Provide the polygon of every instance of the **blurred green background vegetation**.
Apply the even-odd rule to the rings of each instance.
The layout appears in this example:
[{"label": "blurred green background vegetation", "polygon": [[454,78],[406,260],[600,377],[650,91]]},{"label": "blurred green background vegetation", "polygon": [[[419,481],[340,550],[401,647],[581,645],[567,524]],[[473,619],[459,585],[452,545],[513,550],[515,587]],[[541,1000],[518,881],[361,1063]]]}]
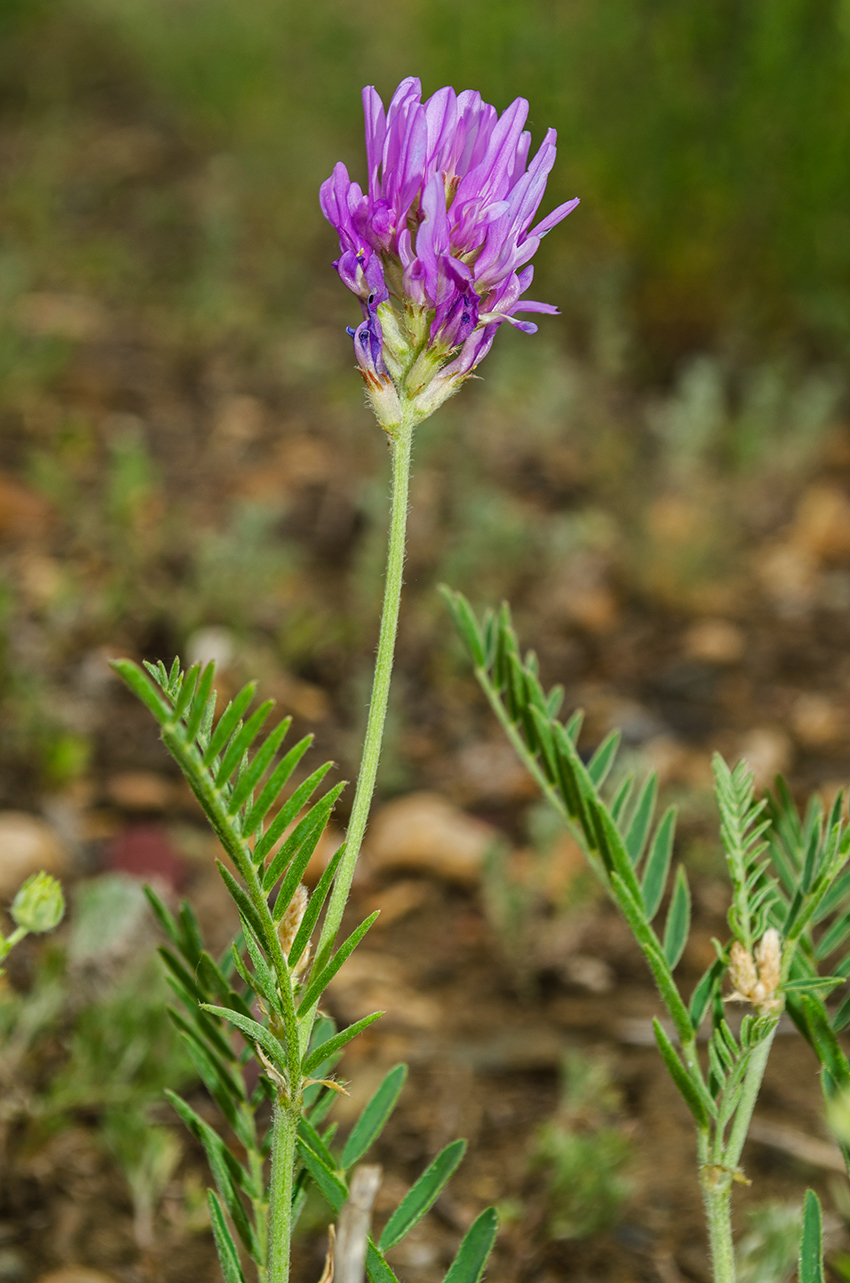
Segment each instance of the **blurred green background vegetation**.
[{"label": "blurred green background vegetation", "polygon": [[[359,89],[372,82],[387,96],[403,75],[420,74],[426,94],[444,83],[476,87],[501,109],[519,93],[532,102],[531,123],[538,142],[548,124],[557,127],[562,145],[549,199],[582,195],[582,211],[544,247],[539,270],[566,313],[566,326],[577,344],[609,343],[612,313],[622,312],[632,343],[627,360],[645,378],[663,378],[690,352],[717,351],[746,360],[789,345],[806,354],[842,359],[850,342],[850,10],[844,0],[727,0],[683,5],[672,0],[471,0],[460,7],[447,0],[297,4],[287,0],[5,0],[0,18],[3,109],[22,124],[17,146],[6,153],[4,293],[44,280],[105,292],[112,300],[172,308],[213,330],[324,310],[333,283],[314,274],[333,252],[332,236],[317,217],[316,188],[339,156],[362,171]],[[87,182],[83,140],[106,110],[116,126],[164,130],[175,149],[168,182],[143,181],[154,139],[115,136],[112,172]]]},{"label": "blurred green background vegetation", "polygon": [[[0,680],[9,796],[22,786],[59,787],[83,775],[99,752],[93,655],[99,648],[170,655],[202,627],[226,627],[236,636],[239,663],[269,681],[285,668],[308,722],[321,721],[323,691],[342,718],[328,733],[331,750],[354,758],[379,588],[385,491],[382,447],[364,410],[344,328],[353,306],[330,267],[336,241],[318,211],[317,188],[338,158],[363,177],[361,87],[372,81],[387,98],[403,75],[420,74],[426,95],[445,83],[475,87],[502,109],[517,93],[529,97],[535,145],[555,125],[561,144],[544,209],[578,193],[580,209],[541,246],[535,292],[563,310],[534,337],[503,333],[477,384],[420,431],[402,665],[385,783],[405,786],[400,757],[433,757],[439,741],[401,744],[418,695],[451,684],[451,665],[430,647],[443,624],[431,588],[442,577],[483,603],[511,595],[557,677],[568,683],[623,669],[618,658],[598,660],[629,608],[728,615],[741,599],[740,550],[773,538],[818,470],[843,410],[850,328],[850,10],[844,0],[758,0],[684,4],[669,0],[484,0],[383,3],[371,0],[5,0],[0,9],[0,629]],[[758,589],[796,610],[825,562],[830,601],[850,601],[850,579],[828,559],[842,556],[850,515],[832,495],[837,535],[804,533]]]}]

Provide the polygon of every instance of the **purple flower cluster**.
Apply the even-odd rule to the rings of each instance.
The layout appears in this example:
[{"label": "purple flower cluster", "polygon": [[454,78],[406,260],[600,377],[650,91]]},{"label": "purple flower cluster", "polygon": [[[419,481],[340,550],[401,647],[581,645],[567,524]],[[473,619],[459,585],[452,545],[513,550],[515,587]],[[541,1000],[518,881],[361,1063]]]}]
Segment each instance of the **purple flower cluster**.
[{"label": "purple flower cluster", "polygon": [[[531,334],[537,326],[515,317],[517,312],[557,313],[552,305],[522,299],[534,276],[529,262],[543,237],[576,207],[578,199],[568,201],[532,227],[556,154],[556,132],[551,128],[529,165],[530,133],[524,130],[529,104],[520,97],[500,115],[475,92],[441,88],[423,104],[419,80],[409,77],[398,86],[387,111],[373,86],[363,90],[369,189],[365,194],[340,162],[320,189],[321,210],[340,235],[341,256],[334,264],[342,280],[360,298],[364,319],[353,335],[357,359],[371,394],[400,393],[417,402],[423,417],[461,384],[488,352],[499,325],[506,321]],[[380,409],[394,417],[394,400],[385,396]]]}]

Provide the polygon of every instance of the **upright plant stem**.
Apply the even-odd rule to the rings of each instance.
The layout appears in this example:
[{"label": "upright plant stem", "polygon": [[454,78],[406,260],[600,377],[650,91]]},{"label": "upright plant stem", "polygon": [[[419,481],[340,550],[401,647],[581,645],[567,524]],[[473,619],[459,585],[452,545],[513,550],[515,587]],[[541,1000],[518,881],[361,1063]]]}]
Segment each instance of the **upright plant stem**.
[{"label": "upright plant stem", "polygon": [[754,1050],[744,1078],[742,1094],[726,1144],[722,1150],[722,1162],[718,1164],[707,1161],[707,1154],[701,1154],[701,1184],[706,1212],[714,1283],[735,1283],[736,1270],[732,1228],[732,1185],[739,1163],[777,1028],[778,1020],[767,1036]]},{"label": "upright plant stem", "polygon": [[413,425],[413,413],[405,406],[402,422],[390,437],[392,456],[392,491],[385,587],[372,690],[360,768],[346,839],[346,848],[337,873],[317,952],[316,967],[321,967],[329,955],[340,926],[367,823],[375,785],[389,695],[403,578]]},{"label": "upright plant stem", "polygon": [[268,1283],[288,1283],[289,1275],[292,1228],[292,1207],[293,1181],[298,1115],[288,1103],[278,1101],[274,1108],[269,1195],[269,1226],[267,1276]]},{"label": "upright plant stem", "polygon": [[709,1169],[703,1171],[701,1182],[708,1230],[713,1283],[735,1283],[736,1271],[731,1219],[731,1178],[725,1173],[716,1173]]}]

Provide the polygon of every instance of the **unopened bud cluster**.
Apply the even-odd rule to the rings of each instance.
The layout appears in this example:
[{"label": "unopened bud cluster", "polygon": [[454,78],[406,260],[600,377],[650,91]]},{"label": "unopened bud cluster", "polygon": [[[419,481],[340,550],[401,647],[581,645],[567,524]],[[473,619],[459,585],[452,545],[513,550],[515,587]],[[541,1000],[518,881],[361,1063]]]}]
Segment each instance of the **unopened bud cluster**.
[{"label": "unopened bud cluster", "polygon": [[17,893],[11,906],[11,915],[17,926],[30,933],[43,933],[53,930],[62,919],[65,908],[64,896],[60,882],[44,871],[32,875],[25,881]]},{"label": "unopened bud cluster", "polygon": [[781,977],[781,938],[776,928],[768,928],[752,954],[737,939],[731,946],[729,962],[729,977],[735,989],[727,1000],[749,1002],[761,1015],[780,1010],[782,1003],[778,993]]}]

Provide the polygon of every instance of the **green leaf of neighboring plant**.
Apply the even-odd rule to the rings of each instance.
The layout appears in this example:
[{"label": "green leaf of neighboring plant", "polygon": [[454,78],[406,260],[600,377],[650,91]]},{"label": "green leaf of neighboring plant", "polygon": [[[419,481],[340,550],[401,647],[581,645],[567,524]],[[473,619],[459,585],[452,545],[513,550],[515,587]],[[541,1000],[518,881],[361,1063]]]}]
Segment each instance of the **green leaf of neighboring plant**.
[{"label": "green leaf of neighboring plant", "polygon": [[301,1070],[305,1076],[309,1076],[326,1060],[339,1051],[350,1041],[361,1033],[385,1013],[380,1011],[368,1015],[321,1044],[306,1057]]},{"label": "green leaf of neighboring plant", "polygon": [[442,1283],[479,1283],[498,1232],[499,1224],[497,1212],[493,1207],[484,1210],[477,1218],[467,1232],[453,1261]]},{"label": "green leaf of neighboring plant", "polygon": [[407,1065],[399,1064],[391,1069],[361,1113],[345,1144],[341,1160],[341,1167],[346,1171],[361,1159],[381,1133],[394,1108],[407,1077]]},{"label": "green leaf of neighboring plant", "polygon": [[664,953],[671,970],[677,965],[686,944],[690,927],[690,894],[685,869],[681,864],[677,871],[673,894],[666,921],[663,945]]},{"label": "green leaf of neighboring plant", "polygon": [[382,1251],[387,1251],[396,1244],[417,1224],[430,1208],[460,1163],[466,1148],[466,1140],[458,1140],[445,1147],[417,1181],[391,1216],[382,1233],[378,1244]]},{"label": "green leaf of neighboring plant", "polygon": [[225,1283],[245,1283],[236,1247],[230,1234],[219,1199],[213,1190],[207,1190],[207,1196],[211,1225],[218,1257]]},{"label": "green leaf of neighboring plant", "polygon": [[799,1283],[824,1283],[822,1223],[820,1203],[814,1191],[809,1189],[805,1195],[803,1227],[800,1250],[798,1276]]}]

